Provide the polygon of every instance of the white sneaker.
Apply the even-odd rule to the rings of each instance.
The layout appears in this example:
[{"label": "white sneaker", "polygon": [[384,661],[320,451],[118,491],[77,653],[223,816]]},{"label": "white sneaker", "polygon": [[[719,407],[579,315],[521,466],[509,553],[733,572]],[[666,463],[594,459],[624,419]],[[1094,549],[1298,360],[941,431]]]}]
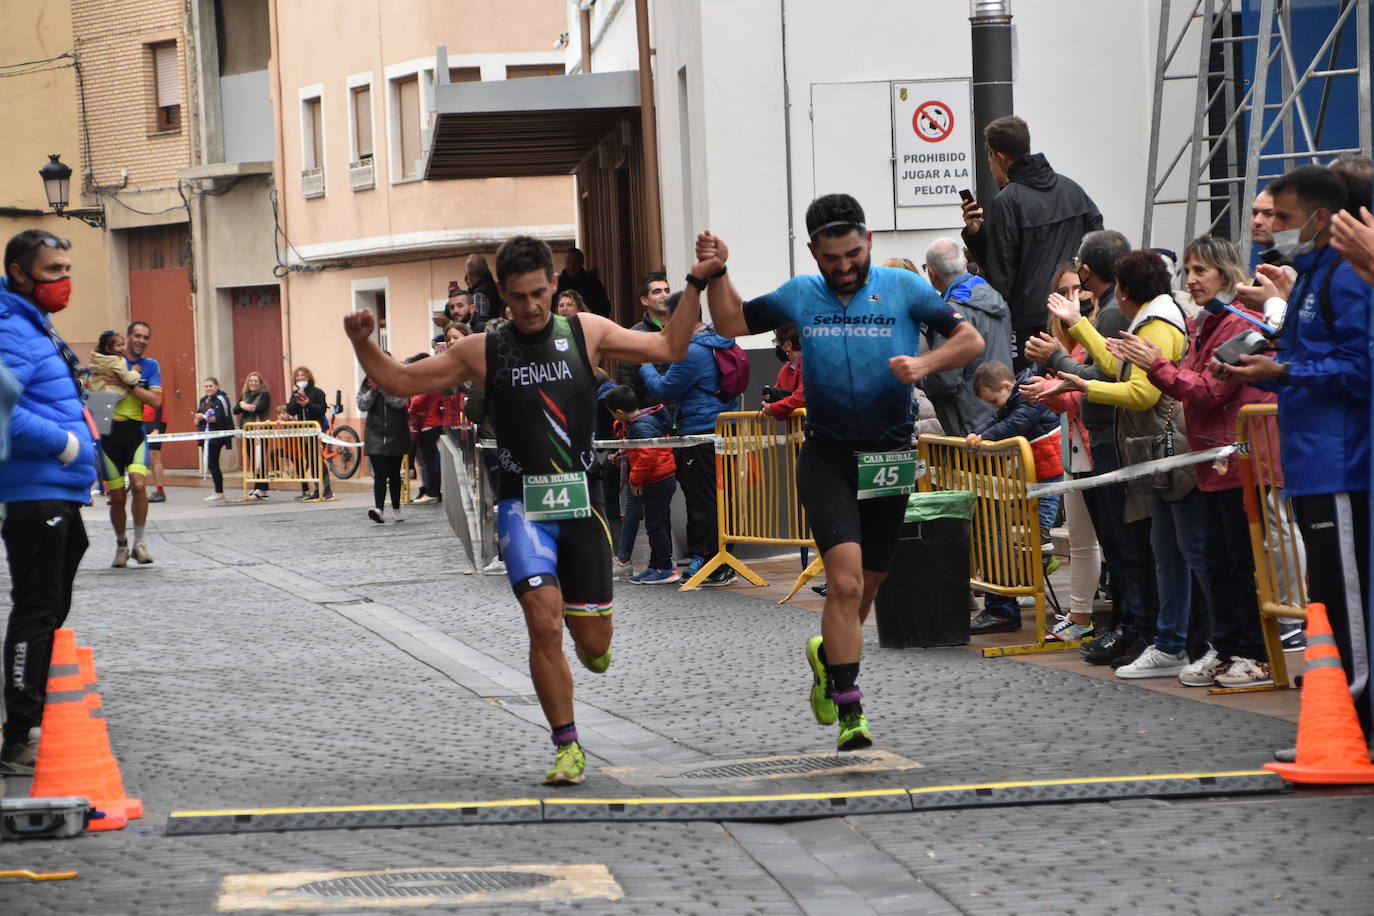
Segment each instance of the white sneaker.
[{"label": "white sneaker", "polygon": [[1246,658],[1234,658],[1226,670],[1216,676],[1216,683],[1220,686],[1229,688],[1266,686],[1274,684],[1270,664]]},{"label": "white sneaker", "polygon": [[404,522],[405,518],[401,508],[393,508],[392,511],[393,518],[392,520],[393,524]]},{"label": "white sneaker", "polygon": [[613,556],[612,561],[612,578],[628,578],[632,576],[633,572],[633,565],[631,561],[623,561]]},{"label": "white sneaker", "polygon": [[203,501],[209,502],[212,501],[221,501],[225,499],[224,493],[213,493],[203,498]]},{"label": "white sneaker", "polygon": [[1187,653],[1182,651],[1175,654],[1165,653],[1152,645],[1147,647],[1135,661],[1116,669],[1116,677],[1127,679],[1138,679],[1158,677],[1172,677],[1181,674],[1188,665]]},{"label": "white sneaker", "polygon": [[1205,687],[1214,685],[1216,681],[1216,676],[1226,670],[1230,663],[1220,659],[1215,649],[1209,646],[1208,651],[1201,657],[1185,667],[1178,677],[1179,681],[1183,686],[1192,687]]},{"label": "white sneaker", "polygon": [[500,557],[496,557],[481,570],[484,575],[505,575],[507,571],[504,561]]},{"label": "white sneaker", "polygon": [[435,498],[427,494],[412,501],[412,505],[426,505],[438,502],[439,501]]}]

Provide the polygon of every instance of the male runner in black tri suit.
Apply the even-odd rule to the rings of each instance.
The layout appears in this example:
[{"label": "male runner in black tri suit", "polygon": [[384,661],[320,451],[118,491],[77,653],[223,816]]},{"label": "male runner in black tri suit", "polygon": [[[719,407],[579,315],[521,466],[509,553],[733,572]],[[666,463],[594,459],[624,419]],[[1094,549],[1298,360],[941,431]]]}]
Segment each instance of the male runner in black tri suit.
[{"label": "male runner in black tri suit", "polygon": [[604,672],[611,663],[612,605],[610,534],[597,488],[587,487],[586,470],[592,466],[596,382],[592,368],[601,356],[641,363],[676,362],[684,358],[699,315],[699,295],[721,263],[708,260],[694,264],[688,286],[671,320],[661,334],[636,333],[588,312],[566,318],[550,314],[554,272],[551,252],[544,242],[524,236],[509,239],[496,253],[496,283],[512,320],[497,332],[465,337],[437,357],[403,365],[382,352],[373,340],[374,318],[370,310],[355,311],[344,319],[345,329],[365,373],[381,388],[399,397],[437,391],[471,380],[482,383],[493,409],[500,472],[498,527],[510,583],[523,609],[531,643],[529,671],[557,747],[555,762],[543,779],[549,785],[576,784],[584,780],[585,760],[574,723],[572,676],[561,646],[565,620],[581,663],[594,673]]}]

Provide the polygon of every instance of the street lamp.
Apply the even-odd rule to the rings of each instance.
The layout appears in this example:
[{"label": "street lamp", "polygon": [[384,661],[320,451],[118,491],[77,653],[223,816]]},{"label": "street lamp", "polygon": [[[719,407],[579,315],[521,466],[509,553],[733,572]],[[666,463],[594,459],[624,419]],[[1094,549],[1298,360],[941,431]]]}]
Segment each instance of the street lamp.
[{"label": "street lamp", "polygon": [[60,161],[59,154],[49,154],[49,161],[38,172],[43,181],[46,196],[49,204],[55,213],[61,217],[78,219],[95,228],[103,228],[105,224],[104,208],[68,209],[70,180],[72,173],[70,167]]}]

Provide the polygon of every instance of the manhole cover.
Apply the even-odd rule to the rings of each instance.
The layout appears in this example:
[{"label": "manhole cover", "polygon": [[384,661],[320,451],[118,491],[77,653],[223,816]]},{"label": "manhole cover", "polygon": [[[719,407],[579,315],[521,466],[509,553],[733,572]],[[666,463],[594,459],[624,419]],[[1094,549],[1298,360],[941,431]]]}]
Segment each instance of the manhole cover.
[{"label": "manhole cover", "polygon": [[853,767],[855,762],[852,757],[830,756],[809,756],[805,757],[779,758],[754,761],[747,761],[704,768],[681,773],[678,778],[706,780],[782,775],[801,774]]},{"label": "manhole cover", "polygon": [[292,893],[308,894],[325,897],[459,897],[475,893],[532,889],[557,881],[557,876],[532,872],[488,870],[431,870],[427,871],[402,871],[334,878],[307,883],[289,889]]}]

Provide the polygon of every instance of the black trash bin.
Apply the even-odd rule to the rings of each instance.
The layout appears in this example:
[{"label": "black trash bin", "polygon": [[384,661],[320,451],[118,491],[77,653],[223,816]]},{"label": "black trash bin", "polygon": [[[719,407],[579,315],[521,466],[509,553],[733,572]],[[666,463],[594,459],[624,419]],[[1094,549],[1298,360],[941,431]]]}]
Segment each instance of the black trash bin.
[{"label": "black trash bin", "polygon": [[884,648],[930,647],[964,645],[970,641],[969,586],[973,493],[966,491],[936,491],[911,495],[896,555],[889,574],[874,598],[879,644]]}]

